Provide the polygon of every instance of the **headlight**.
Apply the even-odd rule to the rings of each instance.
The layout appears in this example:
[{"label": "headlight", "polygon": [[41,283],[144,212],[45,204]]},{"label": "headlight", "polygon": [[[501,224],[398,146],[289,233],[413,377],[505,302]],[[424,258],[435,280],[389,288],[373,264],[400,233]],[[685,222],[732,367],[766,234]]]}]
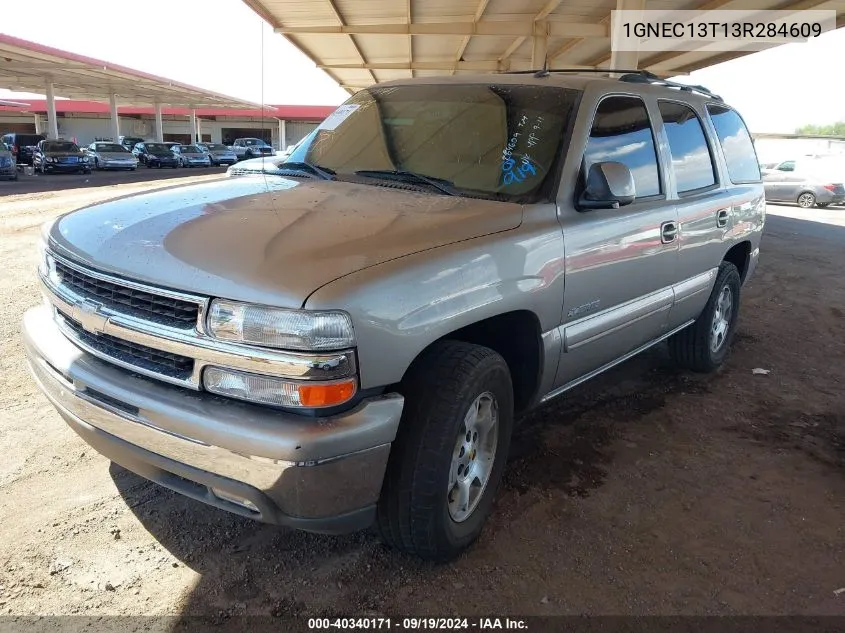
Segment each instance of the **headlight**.
[{"label": "headlight", "polygon": [[328,383],[324,382],[295,382],[279,378],[208,366],[203,372],[203,384],[207,391],[225,396],[258,403],[287,407],[316,408],[340,405],[350,400],[356,392],[356,380],[352,378]]},{"label": "headlight", "polygon": [[49,163],[54,162],[55,159],[51,157],[45,157],[45,161]]},{"label": "headlight", "polygon": [[87,156],[83,156],[82,159],[83,162],[87,162],[89,161],[89,157]]},{"label": "headlight", "polygon": [[59,282],[55,268],[52,261],[52,257],[48,256],[47,247],[49,240],[49,233],[56,220],[50,220],[42,224],[40,237],[38,243],[38,271],[41,276],[48,277],[55,285]]},{"label": "headlight", "polygon": [[218,299],[212,302],[208,320],[208,327],[211,334],[219,339],[268,347],[310,351],[335,350],[352,347],[355,341],[351,319],[347,313],[339,311],[314,311],[282,309]]}]

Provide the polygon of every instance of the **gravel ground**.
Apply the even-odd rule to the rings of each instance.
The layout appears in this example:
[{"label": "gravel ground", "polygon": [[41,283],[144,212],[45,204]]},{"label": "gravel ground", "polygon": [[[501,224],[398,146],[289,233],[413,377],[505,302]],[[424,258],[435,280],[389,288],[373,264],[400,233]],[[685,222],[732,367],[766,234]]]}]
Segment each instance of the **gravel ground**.
[{"label": "gravel ground", "polygon": [[[745,290],[737,338],[726,368],[712,377],[673,372],[662,347],[631,361],[523,419],[493,515],[478,544],[453,564],[436,566],[390,552],[372,532],[340,537],[310,535],[252,522],[177,496],[111,464],[91,450],[61,421],[26,373],[18,331],[22,311],[39,301],[34,277],[37,228],[42,221],[85,203],[167,183],[135,183],[0,198],[0,376],[0,535],[0,614],[201,615],[221,623],[241,614],[285,615],[360,614],[779,614],[845,615],[845,557],[842,516],[845,508],[845,344],[841,328],[845,314],[845,227],[770,216],[759,271]],[[840,224],[845,212],[827,211],[826,221]],[[802,218],[798,209],[780,209],[781,215]],[[769,369],[768,375],[753,375],[753,368]]]}]

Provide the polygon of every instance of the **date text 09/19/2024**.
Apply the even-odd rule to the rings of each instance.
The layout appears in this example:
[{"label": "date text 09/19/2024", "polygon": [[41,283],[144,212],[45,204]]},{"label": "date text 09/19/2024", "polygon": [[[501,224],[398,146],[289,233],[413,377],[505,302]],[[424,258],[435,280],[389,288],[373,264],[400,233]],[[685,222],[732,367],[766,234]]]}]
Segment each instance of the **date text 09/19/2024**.
[{"label": "date text 09/19/2024", "polygon": [[400,618],[378,617],[364,617],[360,618],[308,618],[308,630],[323,631],[340,629],[361,630],[432,630],[436,631],[455,630],[527,630],[527,624],[524,619],[503,617],[453,618],[431,617],[412,617]]}]

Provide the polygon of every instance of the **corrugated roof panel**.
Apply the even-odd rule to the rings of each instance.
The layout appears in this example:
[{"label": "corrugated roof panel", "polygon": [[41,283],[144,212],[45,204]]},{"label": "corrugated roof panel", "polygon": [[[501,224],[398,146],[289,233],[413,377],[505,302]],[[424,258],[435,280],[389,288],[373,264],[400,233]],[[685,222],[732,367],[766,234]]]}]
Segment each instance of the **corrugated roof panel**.
[{"label": "corrugated roof panel", "polygon": [[[617,0],[242,0],[274,25],[289,28],[323,29],[322,33],[287,33],[291,40],[298,43],[313,60],[344,85],[350,87],[400,77],[475,72],[496,71],[503,67],[522,69],[532,67],[535,20],[545,20],[549,34],[546,49],[552,67],[582,66],[607,67],[610,57],[609,20]],[[741,55],[742,51],[665,52],[658,57],[662,72],[687,71]],[[646,9],[736,8],[746,4],[746,0],[647,0]],[[802,0],[801,8],[833,8],[845,24],[845,0]],[[757,0],[758,8],[783,8],[784,0]],[[653,60],[652,54],[643,53],[641,68]],[[337,31],[343,35],[325,33],[326,28],[337,30],[342,21],[347,26]],[[346,68],[342,66],[369,64],[368,68]]]}]

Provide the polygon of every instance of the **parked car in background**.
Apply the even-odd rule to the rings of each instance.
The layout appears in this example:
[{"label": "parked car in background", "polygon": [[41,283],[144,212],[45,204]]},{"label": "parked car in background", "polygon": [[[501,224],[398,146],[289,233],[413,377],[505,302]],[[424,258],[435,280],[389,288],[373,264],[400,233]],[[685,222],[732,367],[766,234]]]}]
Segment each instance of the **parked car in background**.
[{"label": "parked car in background", "polygon": [[743,286],[756,271],[765,219],[765,200],[753,140],[739,114],[706,89],[683,87],[640,72],[614,78],[543,73],[398,80],[359,91],[283,163],[270,158],[279,174],[194,184],[105,201],[59,217],[43,227],[38,263],[43,301],[24,315],[24,347],[37,383],[70,426],[98,452],[141,475],[197,500],[255,519],[333,535],[377,525],[384,541],[401,551],[437,561],[453,559],[477,539],[491,511],[507,463],[512,431],[524,414],[664,340],[679,369],[715,373],[727,360],[740,314]]},{"label": "parked car in background", "polygon": [[197,143],[197,147],[208,154],[212,165],[216,166],[221,165],[231,165],[237,162],[237,157],[232,148],[226,145],[218,143]]},{"label": "parked car in background", "polygon": [[6,178],[12,180],[17,180],[18,177],[17,168],[15,157],[10,148],[4,143],[0,141],[0,178]]},{"label": "parked car in background", "polygon": [[149,168],[158,168],[167,167],[176,168],[180,165],[178,156],[165,144],[157,142],[145,142],[136,144],[132,152],[140,162],[142,164]]},{"label": "parked car in background", "polygon": [[15,133],[9,133],[0,137],[0,142],[4,143],[10,150],[14,156],[18,165],[32,165],[34,149],[39,142],[46,139],[45,135],[37,134]]},{"label": "parked car in background", "polygon": [[136,144],[144,142],[144,139],[140,137],[126,136],[118,136],[118,143],[124,146],[127,150],[132,151]]},{"label": "parked car in background", "polygon": [[90,173],[92,165],[90,158],[84,154],[76,143],[64,140],[43,140],[38,143],[33,154],[33,167],[42,174],[53,172],[67,172]]},{"label": "parked car in background", "polygon": [[845,159],[835,157],[807,158],[784,161],[763,172],[762,177],[767,201],[778,202],[792,202],[803,208],[819,207],[823,208],[833,204],[842,204],[845,200]]},{"label": "parked car in background", "polygon": [[258,138],[239,138],[234,141],[232,148],[238,160],[246,160],[263,156],[275,156],[275,150],[263,140]]},{"label": "parked car in background", "polygon": [[195,145],[178,145],[170,150],[175,153],[179,161],[180,167],[210,167],[211,163],[209,155],[205,152]]},{"label": "parked car in background", "polygon": [[132,152],[119,143],[107,142],[93,142],[87,148],[86,154],[93,165],[95,169],[123,169],[136,170],[139,161]]}]

